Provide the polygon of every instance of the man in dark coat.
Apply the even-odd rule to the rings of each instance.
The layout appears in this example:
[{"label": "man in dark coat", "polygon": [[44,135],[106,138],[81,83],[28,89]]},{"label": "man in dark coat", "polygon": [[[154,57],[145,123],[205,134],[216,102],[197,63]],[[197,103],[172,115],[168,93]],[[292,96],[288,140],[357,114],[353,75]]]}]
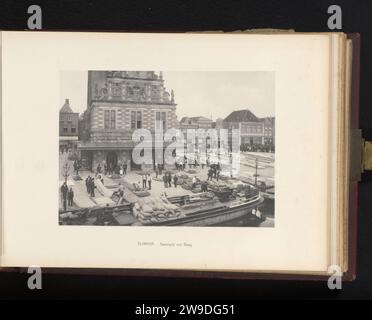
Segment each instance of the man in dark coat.
[{"label": "man in dark coat", "polygon": [[171,187],[172,187],[172,176],[170,172],[168,174],[168,186]]},{"label": "man in dark coat", "polygon": [[65,212],[67,208],[66,207],[67,195],[68,191],[68,187],[66,182],[65,181],[61,187],[61,189],[63,204],[63,205]]},{"label": "man in dark coat", "polygon": [[86,189],[88,194],[90,194],[90,176],[89,176],[85,179]]},{"label": "man in dark coat", "polygon": [[79,167],[78,161],[76,160],[74,160],[74,164],[73,164],[76,175],[78,175]]},{"label": "man in dark coat", "polygon": [[74,194],[72,187],[71,186],[68,192],[68,206],[73,206],[73,202]]},{"label": "man in dark coat", "polygon": [[166,173],[164,173],[163,177],[164,187],[167,188],[168,188],[168,178]]},{"label": "man in dark coat", "polygon": [[94,182],[94,178],[91,178],[90,183],[90,188],[89,186],[90,191],[90,195],[91,197],[95,197],[95,189],[96,187]]},{"label": "man in dark coat", "polygon": [[176,175],[174,175],[173,179],[175,189],[176,187],[177,189],[178,176]]}]

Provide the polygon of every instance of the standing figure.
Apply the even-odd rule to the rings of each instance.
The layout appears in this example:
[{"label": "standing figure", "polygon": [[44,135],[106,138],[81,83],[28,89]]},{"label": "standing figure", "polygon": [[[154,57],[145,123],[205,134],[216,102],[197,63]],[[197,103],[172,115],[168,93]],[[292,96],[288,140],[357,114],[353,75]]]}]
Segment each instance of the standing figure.
[{"label": "standing figure", "polygon": [[75,158],[74,163],[75,164],[73,164],[76,175],[78,175],[79,165],[77,160]]},{"label": "standing figure", "polygon": [[66,205],[68,189],[67,183],[65,181],[61,187],[61,190],[63,203],[63,207],[65,211],[67,210]]},{"label": "standing figure", "polygon": [[176,188],[177,188],[178,176],[175,174],[173,178],[174,186]]},{"label": "standing figure", "polygon": [[68,192],[68,206],[73,206],[73,202],[74,194],[72,187],[71,186]]},{"label": "standing figure", "polygon": [[147,181],[149,190],[151,190],[152,180],[151,175],[148,175]]},{"label": "standing figure", "polygon": [[172,176],[170,172],[168,174],[168,185],[171,189],[172,185]]},{"label": "standing figure", "polygon": [[147,176],[148,175],[142,174],[142,188],[145,189],[146,189],[147,181]]},{"label": "standing figure", "polygon": [[168,188],[168,178],[166,174],[164,174],[163,177],[164,187],[167,188]]},{"label": "standing figure", "polygon": [[195,175],[192,179],[192,188],[193,190],[196,186],[196,180],[197,182]]},{"label": "standing figure", "polygon": [[95,189],[96,187],[94,182],[94,178],[91,178],[90,183],[90,189],[89,187],[90,191],[90,195],[91,197],[95,197]]},{"label": "standing figure", "polygon": [[88,174],[88,176],[85,180],[86,188],[88,195],[90,192],[90,177]]}]

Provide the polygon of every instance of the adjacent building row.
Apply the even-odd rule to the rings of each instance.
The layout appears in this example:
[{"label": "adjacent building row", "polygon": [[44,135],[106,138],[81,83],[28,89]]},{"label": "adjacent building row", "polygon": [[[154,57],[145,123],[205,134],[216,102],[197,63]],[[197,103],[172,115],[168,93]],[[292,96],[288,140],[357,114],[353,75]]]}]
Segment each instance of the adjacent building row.
[{"label": "adjacent building row", "polygon": [[94,168],[100,163],[104,162],[109,166],[115,167],[119,164],[125,163],[130,167],[136,166],[131,157],[133,147],[132,134],[135,129],[145,128],[153,132],[157,129],[179,128],[183,130],[192,129],[207,129],[211,128],[240,129],[242,146],[265,145],[274,147],[275,137],[275,117],[258,118],[249,109],[234,111],[225,118],[214,121],[205,117],[185,117],[178,121],[177,119],[174,93],[166,90],[162,73],[157,74],[153,71],[88,71],[88,87],[87,108],[81,116],[73,111],[67,98],[60,111],[60,152],[71,151],[79,154],[85,167]]}]

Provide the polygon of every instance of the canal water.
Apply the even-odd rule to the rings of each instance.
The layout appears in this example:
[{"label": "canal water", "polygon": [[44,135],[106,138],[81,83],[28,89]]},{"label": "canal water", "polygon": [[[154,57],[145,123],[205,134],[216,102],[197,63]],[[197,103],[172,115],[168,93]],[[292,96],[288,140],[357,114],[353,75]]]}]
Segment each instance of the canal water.
[{"label": "canal water", "polygon": [[[258,207],[261,213],[265,218],[265,222],[264,220],[259,226],[260,227],[274,227],[275,214],[274,212],[275,204],[274,200],[265,199],[263,203],[260,205]],[[252,221],[249,217],[250,216],[247,212],[247,215],[228,221],[215,225],[216,226],[220,226],[241,227],[251,227]]]}]

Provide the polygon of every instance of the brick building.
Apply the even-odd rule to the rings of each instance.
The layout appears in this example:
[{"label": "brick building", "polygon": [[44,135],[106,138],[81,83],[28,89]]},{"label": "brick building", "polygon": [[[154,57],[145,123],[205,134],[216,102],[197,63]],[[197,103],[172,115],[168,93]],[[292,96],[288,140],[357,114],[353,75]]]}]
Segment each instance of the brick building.
[{"label": "brick building", "polygon": [[249,110],[245,109],[246,110],[241,110],[233,111],[229,116],[224,119],[224,128],[229,129],[240,129],[241,137],[241,144],[264,144],[264,123]]},{"label": "brick building", "polygon": [[79,113],[74,113],[70,105],[69,100],[70,99],[66,99],[64,103],[59,112],[59,144],[60,152],[76,152],[77,150],[79,123]]},{"label": "brick building", "polygon": [[223,127],[227,129],[240,129],[241,142],[241,146],[244,148],[248,146],[259,145],[266,146],[268,150],[273,150],[275,145],[275,117],[269,117],[259,118],[254,115],[250,110],[246,109],[244,110],[239,110],[232,112],[229,116],[224,119],[223,123]]},{"label": "brick building", "polygon": [[135,144],[132,140],[133,131],[137,129],[147,129],[154,133],[156,128],[165,130],[178,126],[173,90],[170,94],[165,88],[162,72],[158,74],[153,71],[88,71],[88,95],[87,108],[81,120],[81,142],[79,147],[83,163],[87,167],[95,169],[99,163],[115,167],[120,164],[126,163],[128,168],[139,167],[133,162],[132,153]]},{"label": "brick building", "polygon": [[262,120],[264,123],[264,143],[267,144],[275,144],[275,117],[264,117],[266,118],[262,118]]}]

